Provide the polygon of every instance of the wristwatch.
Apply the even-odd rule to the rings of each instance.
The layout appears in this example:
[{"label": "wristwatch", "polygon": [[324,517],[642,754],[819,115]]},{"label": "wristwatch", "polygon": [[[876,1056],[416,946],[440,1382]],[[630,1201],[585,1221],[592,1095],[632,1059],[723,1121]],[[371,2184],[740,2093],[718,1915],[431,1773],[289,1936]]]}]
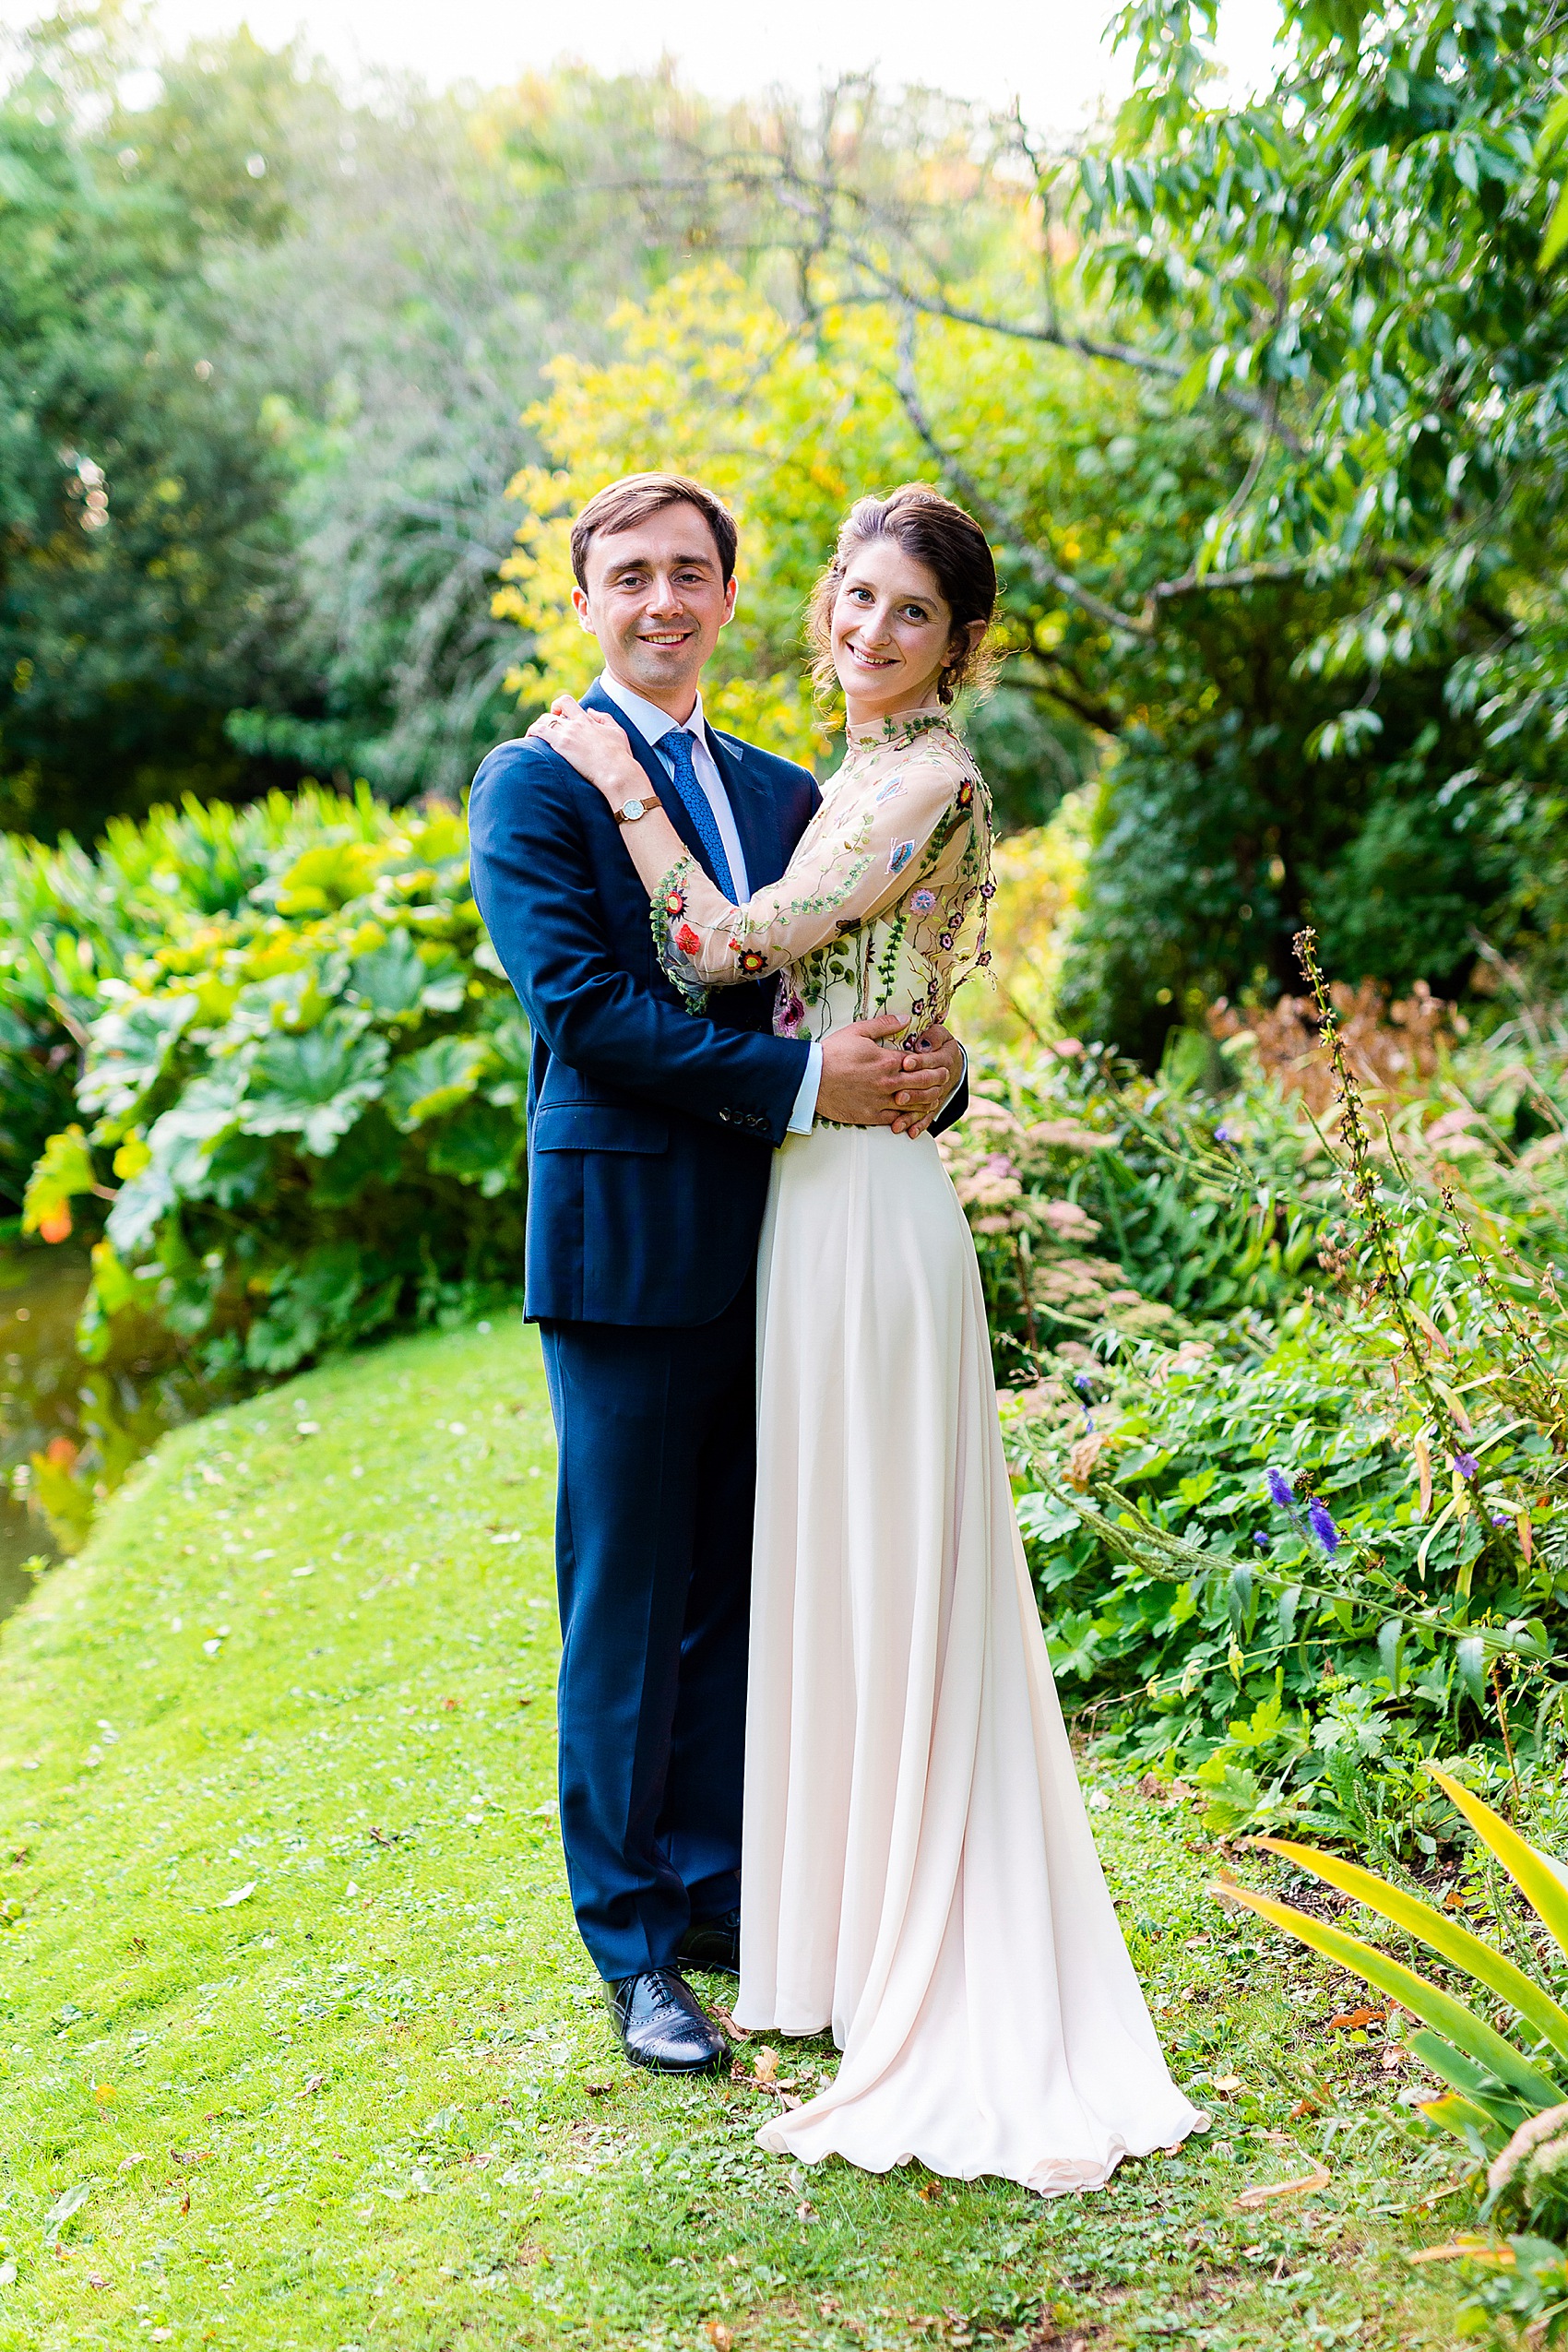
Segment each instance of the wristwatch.
[{"label": "wristwatch", "polygon": [[638,797],[632,797],[613,811],[617,822],[624,825],[637,822],[648,813],[649,802]]}]

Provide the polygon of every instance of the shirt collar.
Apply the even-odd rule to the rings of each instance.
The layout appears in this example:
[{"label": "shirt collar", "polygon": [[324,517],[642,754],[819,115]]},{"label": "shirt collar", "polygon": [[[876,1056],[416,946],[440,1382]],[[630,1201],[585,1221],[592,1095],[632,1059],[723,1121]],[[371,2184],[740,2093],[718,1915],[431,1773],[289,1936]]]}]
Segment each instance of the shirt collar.
[{"label": "shirt collar", "polygon": [[[604,671],[598,681],[602,692],[627,717],[650,746],[657,746],[663,736],[683,724]],[[707,740],[700,690],[693,710],[683,726],[712,754]]]}]

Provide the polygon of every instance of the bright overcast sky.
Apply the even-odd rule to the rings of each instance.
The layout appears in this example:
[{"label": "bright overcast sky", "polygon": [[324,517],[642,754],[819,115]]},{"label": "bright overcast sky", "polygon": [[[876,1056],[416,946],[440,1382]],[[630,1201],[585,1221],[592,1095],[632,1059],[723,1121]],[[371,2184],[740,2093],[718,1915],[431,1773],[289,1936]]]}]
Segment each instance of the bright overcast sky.
[{"label": "bright overcast sky", "polygon": [[[674,11],[651,8],[645,0],[576,0],[569,9],[531,0],[156,0],[152,19],[167,46],[244,22],[270,47],[302,30],[308,43],[350,77],[376,65],[411,70],[437,85],[466,79],[495,86],[568,56],[607,72],[652,66],[668,51],[688,84],[719,98],[758,93],[777,84],[804,92],[842,72],[874,67],[886,84],[921,83],[1000,107],[1020,97],[1031,123],[1049,129],[1075,127],[1124,81],[1102,45],[1111,0],[898,0],[895,6],[856,7],[841,0],[687,0]],[[1225,0],[1220,47],[1235,77],[1245,83],[1262,77],[1277,15],[1277,0]],[[17,28],[42,13],[37,0],[0,0],[0,27]]]}]

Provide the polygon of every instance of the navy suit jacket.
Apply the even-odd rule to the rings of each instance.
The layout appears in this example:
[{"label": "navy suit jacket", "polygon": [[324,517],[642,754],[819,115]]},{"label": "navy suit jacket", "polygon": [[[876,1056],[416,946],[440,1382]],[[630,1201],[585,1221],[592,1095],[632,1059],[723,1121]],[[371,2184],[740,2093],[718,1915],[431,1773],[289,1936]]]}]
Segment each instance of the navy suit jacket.
[{"label": "navy suit jacket", "polygon": [[[688,1327],[714,1320],[732,1301],[753,1269],[775,1147],[783,1140],[806,1068],[808,1042],[772,1035],[775,980],[711,991],[705,1015],[689,1014],[654,954],[648,899],[603,797],[559,754],[537,739],[507,742],[486,757],[473,783],[469,810],[472,889],[491,938],[530,1021],[534,1039],[529,1089],[529,1195],[525,1313],[532,1319]],[[754,890],[779,878],[821,796],[807,769],[708,728],[709,743],[727,790]],[[583,700],[616,719],[682,838],[707,867],[693,823],[660,759],[596,685]],[[958,1116],[967,1097],[961,1087],[939,1124]]]}]

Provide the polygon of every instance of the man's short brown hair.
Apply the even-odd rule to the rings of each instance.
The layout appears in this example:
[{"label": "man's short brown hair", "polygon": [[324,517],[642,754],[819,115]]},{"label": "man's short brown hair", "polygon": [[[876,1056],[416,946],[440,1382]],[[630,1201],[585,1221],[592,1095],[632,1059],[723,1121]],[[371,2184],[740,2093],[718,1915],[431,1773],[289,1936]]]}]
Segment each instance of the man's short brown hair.
[{"label": "man's short brown hair", "polygon": [[577,585],[586,591],[586,564],[589,544],[597,534],[612,535],[633,529],[660,511],[678,504],[691,504],[705,517],[715,541],[726,585],[733,574],[739,529],[732,515],[715,494],[695,481],[672,473],[647,472],[622,478],[597,493],[576,518],[571,534],[571,558]]}]

